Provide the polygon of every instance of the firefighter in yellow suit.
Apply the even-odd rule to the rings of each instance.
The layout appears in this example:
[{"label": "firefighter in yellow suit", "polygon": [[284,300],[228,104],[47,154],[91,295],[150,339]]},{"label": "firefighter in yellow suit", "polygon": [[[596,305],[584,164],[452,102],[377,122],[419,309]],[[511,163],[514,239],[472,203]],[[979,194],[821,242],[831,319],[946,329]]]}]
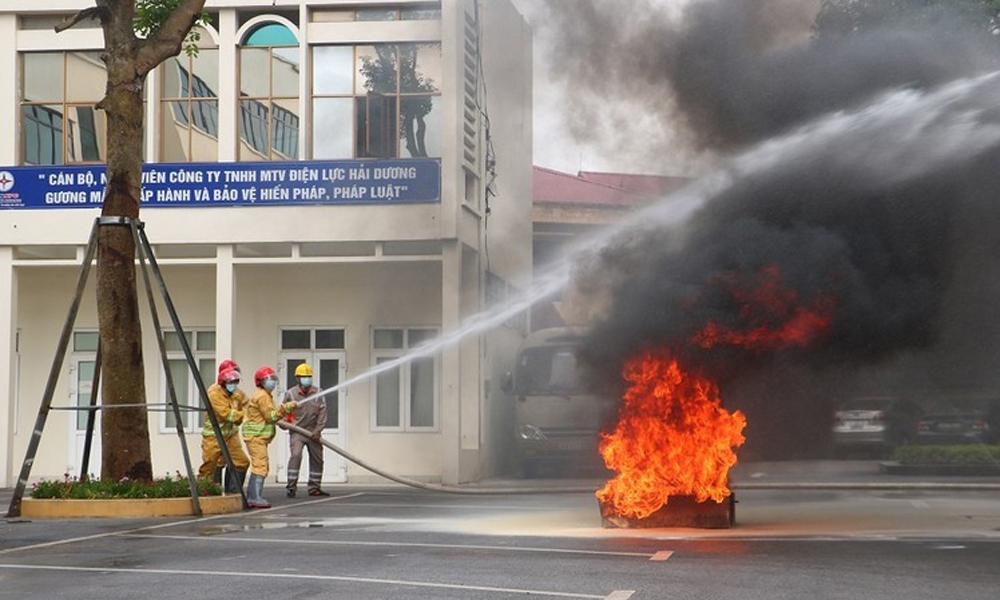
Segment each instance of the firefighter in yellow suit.
[{"label": "firefighter in yellow suit", "polygon": [[[207,389],[209,402],[219,424],[220,429],[236,471],[237,488],[231,477],[226,476],[225,487],[226,493],[237,493],[242,486],[250,463],[242,448],[239,433],[239,427],[244,418],[244,412],[247,402],[246,396],[238,387],[240,380],[240,372],[235,368],[225,368],[220,371],[217,382]],[[219,463],[222,451],[208,415],[203,430],[202,453],[203,461],[199,471],[199,479],[213,475]]]},{"label": "firefighter in yellow suit", "polygon": [[272,394],[278,380],[275,372],[270,366],[261,366],[254,375],[256,389],[246,408],[244,421],[242,425],[242,433],[251,461],[251,470],[247,491],[247,500],[249,508],[270,508],[271,504],[262,496],[264,482],[269,472],[268,446],[275,436],[275,423],[285,415],[295,409],[297,405],[295,401],[286,402],[275,408]]}]

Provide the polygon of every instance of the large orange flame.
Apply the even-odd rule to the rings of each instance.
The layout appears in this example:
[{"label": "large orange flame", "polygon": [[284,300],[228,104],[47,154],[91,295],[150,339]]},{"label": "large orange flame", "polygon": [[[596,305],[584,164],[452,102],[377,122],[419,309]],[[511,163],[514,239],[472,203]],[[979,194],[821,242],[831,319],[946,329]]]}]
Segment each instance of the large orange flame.
[{"label": "large orange flame", "polygon": [[668,352],[662,349],[644,352],[627,363],[623,374],[630,387],[625,392],[616,431],[602,435],[601,449],[606,465],[619,473],[597,493],[606,514],[644,519],[666,505],[670,496],[683,495],[692,496],[701,503],[710,499],[720,503],[729,497],[728,471],[738,461],[734,449],[745,441],[742,432],[747,423],[744,415],[738,411],[731,413],[722,408],[717,387],[706,379],[685,372]]},{"label": "large orange flame", "polygon": [[[644,352],[627,362],[622,374],[628,386],[614,433],[603,433],[600,450],[607,466],[618,474],[597,493],[605,515],[644,519],[666,505],[671,496],[693,496],[698,503],[710,500],[721,502],[730,496],[727,472],[738,461],[734,450],[744,442],[745,415],[738,411],[730,413],[723,409],[717,387],[713,382],[685,370],[670,352],[660,349]],[[780,269],[772,264],[753,274],[725,274],[716,280],[726,286],[739,305],[738,327],[727,328],[710,321],[689,342],[706,350],[722,346],[738,347],[753,352],[807,345],[825,333],[831,325],[834,301],[823,296],[804,305],[796,292],[782,285]]]},{"label": "large orange flame", "polygon": [[796,292],[782,285],[780,271],[776,265],[771,265],[760,270],[756,277],[756,285],[748,287],[731,277],[728,282],[732,295],[741,305],[739,316],[744,325],[741,330],[727,329],[711,320],[692,341],[706,350],[721,345],[735,346],[751,350],[770,350],[792,346],[805,347],[828,329],[832,321],[831,313],[835,303],[829,297],[817,297],[806,306],[802,304]]}]

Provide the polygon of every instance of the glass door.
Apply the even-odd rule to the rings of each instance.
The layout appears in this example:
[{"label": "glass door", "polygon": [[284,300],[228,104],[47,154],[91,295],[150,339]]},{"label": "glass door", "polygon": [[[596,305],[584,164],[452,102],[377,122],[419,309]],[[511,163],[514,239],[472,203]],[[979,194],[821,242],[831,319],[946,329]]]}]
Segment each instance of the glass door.
[{"label": "glass door", "polygon": [[[71,404],[80,407],[86,407],[90,405],[92,394],[100,392],[92,390],[96,361],[94,357],[75,357],[72,361],[70,370],[71,378]],[[81,477],[81,462],[83,457],[87,431],[88,411],[75,411],[71,427],[73,439],[70,448],[69,464],[66,471],[75,477]],[[94,427],[88,466],[88,475],[100,476],[101,470],[101,411],[97,410],[95,414]],[[101,400],[98,394],[98,405]]]}]

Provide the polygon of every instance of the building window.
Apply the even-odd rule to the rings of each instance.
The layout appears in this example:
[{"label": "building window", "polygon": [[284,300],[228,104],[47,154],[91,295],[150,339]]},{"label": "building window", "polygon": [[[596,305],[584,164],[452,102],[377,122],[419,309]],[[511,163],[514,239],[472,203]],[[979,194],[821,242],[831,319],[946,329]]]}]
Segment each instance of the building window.
[{"label": "building window", "polygon": [[417,158],[441,156],[441,115],[439,82],[441,78],[441,45],[436,43],[409,43],[347,46],[313,46],[313,159],[373,158]]},{"label": "building window", "polygon": [[312,16],[313,22],[381,21],[416,20],[441,20],[440,1],[417,7],[398,9],[359,9],[355,10],[343,9],[317,9]]},{"label": "building window", "polygon": [[[438,359],[436,355],[420,356],[388,369],[376,375],[372,410],[373,430],[427,431],[437,429],[437,381]],[[417,347],[438,337],[438,330],[426,328],[379,328],[372,331],[373,360],[376,366],[395,361]]]},{"label": "building window", "polygon": [[[178,334],[171,330],[163,333],[168,364],[178,403],[182,407],[186,406],[202,408],[199,389],[191,374]],[[204,330],[187,330],[185,335],[194,356],[202,382],[206,388],[216,382],[215,356],[216,336],[214,331]],[[160,421],[162,433],[176,432],[176,417],[170,405],[170,398],[165,375],[161,370],[160,398],[165,407]],[[203,426],[204,418],[204,410],[186,410],[182,408],[181,413],[185,431],[192,433],[200,432]]]},{"label": "building window", "polygon": [[244,40],[240,50],[239,161],[286,160],[298,158],[300,122],[299,113],[299,46],[294,34],[285,25],[266,23],[252,30]]},{"label": "building window", "polygon": [[203,31],[200,36],[198,53],[194,56],[181,55],[167,60],[161,67],[161,92],[160,115],[161,123],[160,160],[166,162],[214,162],[218,160],[218,124],[219,52],[211,43],[211,36]]},{"label": "building window", "polygon": [[22,165],[56,165],[104,162],[106,155],[106,114],[95,106],[104,96],[106,81],[106,70],[98,52],[34,52],[21,54],[21,88],[22,92],[20,116],[21,141],[20,158]]}]

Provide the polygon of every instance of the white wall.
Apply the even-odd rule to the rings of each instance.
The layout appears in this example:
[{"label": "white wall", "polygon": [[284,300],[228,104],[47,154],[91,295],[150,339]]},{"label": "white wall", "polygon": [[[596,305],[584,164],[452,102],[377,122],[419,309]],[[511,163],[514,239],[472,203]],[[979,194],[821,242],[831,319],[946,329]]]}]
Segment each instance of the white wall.
[{"label": "white wall", "polygon": [[[189,244],[208,248],[253,243],[370,242],[375,251],[365,256],[299,257],[297,246],[287,256],[259,259],[234,257],[234,308],[220,306],[214,257],[164,260],[164,275],[185,327],[215,328],[222,335],[227,326],[216,321],[232,315],[232,355],[248,372],[277,360],[279,327],[295,325],[345,327],[349,378],[371,366],[370,327],[435,325],[449,331],[480,310],[482,293],[479,287],[485,263],[482,217],[463,207],[464,177],[461,167],[460,84],[447,78],[441,85],[444,113],[441,202],[436,204],[392,206],[177,208],[144,208],[142,214],[151,243],[170,251]],[[0,299],[0,331],[21,329],[20,390],[0,386],[0,415],[13,415],[13,398],[20,397],[16,437],[7,425],[4,445],[0,445],[0,486],[13,484],[12,475],[19,469],[79,271],[79,258],[98,209],[0,210],[0,270],[0,283],[11,291],[7,305]],[[375,433],[370,428],[371,387],[364,381],[347,391],[348,448],[382,466],[409,476],[457,480],[489,474],[502,457],[501,436],[491,420],[504,413],[498,381],[486,382],[506,370],[505,354],[517,332],[503,329],[496,344],[474,340],[441,353],[438,431],[431,433]],[[498,197],[493,200],[488,242],[492,270],[522,288],[527,286],[531,262],[530,31],[506,0],[490,0],[482,4],[484,55],[493,140],[498,153]],[[472,0],[444,0],[442,22],[301,24],[309,42],[441,39],[444,60],[462,60],[464,12]],[[16,31],[16,10],[70,12],[93,4],[88,0],[49,0],[42,9],[35,0],[6,0],[0,12],[0,63],[16,74],[18,50],[100,48],[101,35],[95,28],[55,34],[49,30]],[[59,411],[50,415],[32,477],[60,477],[66,467],[74,415]],[[208,7],[222,10],[222,47],[230,42],[236,28],[235,7],[298,8],[338,4],[321,0],[209,0]],[[11,85],[0,96],[0,165],[17,163],[18,86]],[[184,469],[174,432],[160,433],[160,412],[149,415],[156,475]],[[148,311],[143,308],[147,393],[152,400],[160,394],[160,364]],[[59,246],[77,259],[25,261],[18,254],[48,246]],[[397,241],[426,241],[430,244],[409,256],[386,256],[383,245]],[[88,291],[75,328],[97,328],[92,289]],[[220,124],[220,158],[235,153],[236,127]],[[70,390],[64,366],[54,403],[65,404]],[[1,374],[13,372],[13,340],[9,351],[0,350]],[[200,461],[200,433],[187,437],[195,469]],[[351,465],[348,476],[353,480],[370,477],[366,471]],[[237,115],[233,106],[220,105],[220,119]],[[462,71],[458,63],[444,66],[445,78]],[[229,46],[219,49],[222,60],[236,58]],[[220,81],[220,95],[236,87]],[[160,312],[162,326],[170,328],[168,314]],[[160,103],[152,102],[149,114],[154,117]],[[140,278],[140,307],[146,304]]]},{"label": "white wall", "polygon": [[[323,328],[345,328],[347,379],[365,373],[373,363],[371,352],[371,327],[440,326],[441,266],[431,263],[373,265],[369,264],[257,266],[245,265],[237,267],[237,306],[234,357],[247,374],[266,364],[275,368],[280,349],[279,332],[282,327]],[[436,478],[440,476],[440,432],[422,433],[372,432],[370,427],[372,398],[371,380],[364,380],[346,389],[346,413],[342,415],[342,426],[347,428],[346,449],[362,458],[391,471],[409,476]],[[366,479],[370,472],[349,464],[348,477],[353,481]],[[277,455],[272,443],[272,459]]]}]

